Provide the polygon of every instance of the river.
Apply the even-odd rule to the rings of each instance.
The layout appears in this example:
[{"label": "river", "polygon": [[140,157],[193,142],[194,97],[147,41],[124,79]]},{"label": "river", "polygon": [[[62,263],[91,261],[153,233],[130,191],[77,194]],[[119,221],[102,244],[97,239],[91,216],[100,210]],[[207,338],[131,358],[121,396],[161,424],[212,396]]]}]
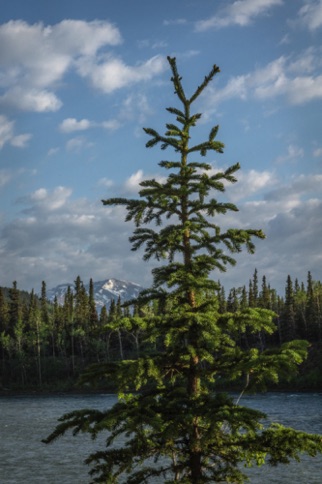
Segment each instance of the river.
[{"label": "river", "polygon": [[[115,395],[80,395],[0,397],[0,484],[87,484],[90,480],[88,474],[89,469],[82,461],[94,449],[103,447],[103,437],[93,443],[87,435],[73,436],[69,434],[52,444],[46,445],[41,442],[56,426],[58,417],[73,410],[85,408],[103,409],[111,406],[116,400]],[[322,434],[322,393],[306,394],[276,393],[269,393],[260,395],[244,397],[240,403],[265,412],[270,420],[304,431]],[[304,456],[301,462],[275,468],[267,466],[249,471],[250,484],[320,484],[322,480],[322,455],[312,459]]]}]

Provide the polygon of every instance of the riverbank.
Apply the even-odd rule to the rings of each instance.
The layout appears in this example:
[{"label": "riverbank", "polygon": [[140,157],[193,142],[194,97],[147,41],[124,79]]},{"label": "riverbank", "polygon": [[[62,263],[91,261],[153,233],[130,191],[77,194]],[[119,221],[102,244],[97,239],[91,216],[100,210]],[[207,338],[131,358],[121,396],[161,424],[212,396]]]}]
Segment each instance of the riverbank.
[{"label": "riverbank", "polygon": [[[60,390],[58,389],[36,389],[32,388],[26,389],[6,389],[0,388],[0,397],[24,397],[22,396],[33,397],[68,396],[98,395],[105,394],[112,394],[116,395],[117,391],[105,388],[94,388],[85,387],[81,388],[73,387],[72,388]],[[252,395],[256,394],[258,395],[268,393],[286,393],[309,394],[322,393],[322,387],[318,388],[300,388],[297,386],[282,385],[268,388],[264,391],[250,392],[245,391],[243,395]],[[240,388],[221,388],[217,390],[219,392],[238,393],[243,390]]]},{"label": "riverbank", "polygon": [[[2,386],[0,386],[0,396],[11,396],[32,395],[36,396],[57,395],[66,395],[103,394],[101,393],[115,394],[117,389],[113,382],[107,381],[101,381],[99,386],[84,385],[79,383],[80,372],[73,377],[63,378],[45,383],[41,386],[37,385],[29,385],[21,386],[16,382],[6,382],[2,381]],[[310,347],[307,360],[300,366],[298,375],[289,380],[281,379],[278,385],[274,384],[268,384],[265,392],[309,393],[322,392],[322,344],[317,344]],[[244,381],[235,382],[234,386],[227,386],[226,381],[221,381],[220,385],[216,384],[216,391],[241,392],[244,385]],[[261,393],[260,388],[256,393]]]}]

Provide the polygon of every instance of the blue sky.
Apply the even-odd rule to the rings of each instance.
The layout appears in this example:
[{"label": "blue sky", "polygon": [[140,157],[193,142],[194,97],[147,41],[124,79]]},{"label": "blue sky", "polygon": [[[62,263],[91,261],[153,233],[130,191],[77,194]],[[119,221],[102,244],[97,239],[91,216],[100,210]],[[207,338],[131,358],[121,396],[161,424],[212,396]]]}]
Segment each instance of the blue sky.
[{"label": "blue sky", "polygon": [[96,281],[112,277],[129,280],[148,286],[151,281],[151,265],[142,262],[142,253],[131,253],[128,240],[133,228],[125,222],[121,208],[104,208],[99,200],[113,196],[135,196],[143,178],[164,176],[157,163],[167,155],[172,160],[172,153],[145,149],[147,139],[142,127],[151,127],[162,132],[165,123],[173,121],[165,108],[176,105],[166,56],[175,56],[187,91],[191,92],[216,63],[221,71],[195,107],[204,115],[194,138],[201,141],[215,123],[220,125],[218,139],[226,144],[225,153],[212,155],[208,160],[216,170],[238,162],[242,165],[236,186],[228,187],[223,199],[235,202],[241,211],[222,220],[229,226],[263,228],[267,240],[258,242],[256,255],[241,254],[236,267],[223,274],[213,274],[229,288],[247,284],[256,267],[261,278],[264,274],[272,286],[283,292],[287,274],[304,282],[309,269],[316,280],[322,278],[322,41],[322,0],[184,0],[159,2],[150,0],[57,0],[51,4],[40,0],[11,0],[0,8],[0,236],[1,286],[10,286],[15,279],[21,289],[38,291],[44,279],[49,289],[60,283],[73,282],[78,274],[86,283],[91,277]]}]

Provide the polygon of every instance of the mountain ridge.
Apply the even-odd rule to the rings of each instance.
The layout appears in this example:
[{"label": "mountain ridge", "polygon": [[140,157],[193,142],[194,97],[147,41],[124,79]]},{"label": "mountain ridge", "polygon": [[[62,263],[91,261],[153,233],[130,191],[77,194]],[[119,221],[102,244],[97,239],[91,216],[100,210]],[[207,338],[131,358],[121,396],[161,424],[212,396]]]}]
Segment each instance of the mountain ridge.
[{"label": "mountain ridge", "polygon": [[[140,285],[136,283],[124,280],[114,278],[110,278],[102,281],[93,282],[94,298],[97,310],[100,311],[104,305],[109,308],[112,300],[117,301],[119,297],[122,303],[128,300],[135,299],[144,288]],[[47,299],[52,303],[57,296],[58,304],[63,305],[65,296],[69,286],[72,292],[74,292],[74,283],[67,283],[63,284],[60,284],[49,290],[47,290]],[[89,283],[84,284],[87,294],[89,291]]]}]

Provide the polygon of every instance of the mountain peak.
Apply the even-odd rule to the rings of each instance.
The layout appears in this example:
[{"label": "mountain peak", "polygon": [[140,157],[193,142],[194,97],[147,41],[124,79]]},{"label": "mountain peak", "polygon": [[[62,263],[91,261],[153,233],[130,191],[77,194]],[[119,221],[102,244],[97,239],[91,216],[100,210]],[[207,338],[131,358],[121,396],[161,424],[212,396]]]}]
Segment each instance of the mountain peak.
[{"label": "mountain peak", "polygon": [[[105,306],[109,308],[112,300],[117,301],[119,297],[122,302],[137,298],[143,287],[133,282],[111,278],[110,278],[102,281],[93,282],[94,298],[98,312]],[[65,295],[69,286],[74,293],[74,283],[67,283],[65,284],[61,284],[47,291],[47,297],[52,303],[56,296],[59,304],[63,304]],[[87,292],[89,291],[89,284],[83,284]]]}]

